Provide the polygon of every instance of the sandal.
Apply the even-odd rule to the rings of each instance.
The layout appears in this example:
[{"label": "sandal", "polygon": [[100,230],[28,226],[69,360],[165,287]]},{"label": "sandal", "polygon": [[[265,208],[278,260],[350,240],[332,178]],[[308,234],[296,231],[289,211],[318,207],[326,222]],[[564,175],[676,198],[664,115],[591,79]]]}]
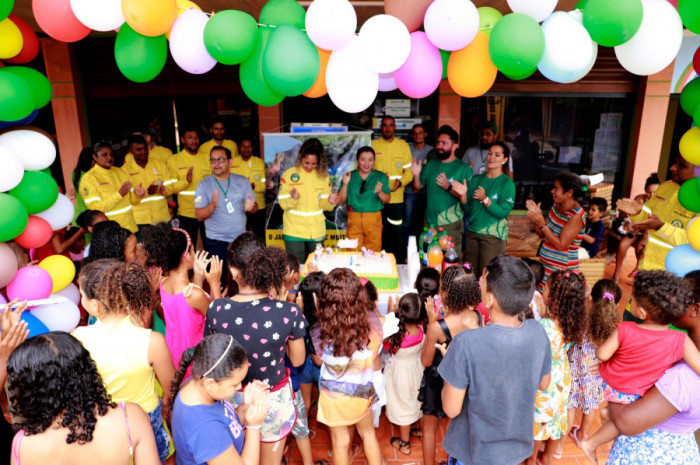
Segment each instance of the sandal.
[{"label": "sandal", "polygon": [[[351,463],[363,450],[363,445],[361,444],[353,444],[351,453],[349,459]],[[332,458],[333,457],[333,453],[332,449],[328,449],[327,452],[328,457]]]},{"label": "sandal", "polygon": [[578,448],[581,449],[581,444],[577,434],[580,428],[579,426],[573,426],[570,431],[569,435],[572,439]]},{"label": "sandal", "polygon": [[410,455],[411,451],[411,447],[410,443],[402,440],[398,437],[392,437],[389,444],[400,452],[405,455]]},{"label": "sandal", "polygon": [[314,465],[331,465],[331,464],[328,460],[322,459],[318,460],[317,459],[314,463]]},{"label": "sandal", "polygon": [[410,437],[416,438],[420,440],[424,439],[423,438],[423,435],[422,430],[423,429],[415,427],[410,429]]}]

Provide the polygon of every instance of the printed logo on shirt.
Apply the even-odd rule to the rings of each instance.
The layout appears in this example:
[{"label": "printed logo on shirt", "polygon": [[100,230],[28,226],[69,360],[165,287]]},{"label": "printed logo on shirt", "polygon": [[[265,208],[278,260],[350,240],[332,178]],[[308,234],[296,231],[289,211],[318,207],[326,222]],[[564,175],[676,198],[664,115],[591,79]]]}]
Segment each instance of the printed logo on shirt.
[{"label": "printed logo on shirt", "polygon": [[398,168],[402,168],[403,165],[402,165],[401,161],[397,161],[395,165],[397,169]]},{"label": "printed logo on shirt", "polygon": [[671,223],[671,225],[677,228],[682,228],[684,227],[683,223],[679,220],[678,219],[674,219]]},{"label": "printed logo on shirt", "polygon": [[109,185],[112,183],[106,182],[102,182],[97,184],[99,185],[97,186]]},{"label": "printed logo on shirt", "polygon": [[296,173],[295,173],[291,175],[291,181],[294,182],[298,182],[300,178],[298,174]]},{"label": "printed logo on shirt", "polygon": [[89,191],[87,187],[83,187],[83,194],[84,196],[88,196],[89,195]]},{"label": "printed logo on shirt", "polygon": [[510,198],[506,199],[506,202],[513,204],[514,202],[513,198]]},{"label": "printed logo on shirt", "polygon": [[202,196],[197,196],[194,201],[196,202],[194,203],[200,203],[202,200]]},{"label": "printed logo on shirt", "polygon": [[260,180],[260,176],[259,174],[255,174],[253,177],[253,178],[255,181],[259,181]]},{"label": "printed logo on shirt", "polygon": [[498,194],[494,194],[492,197],[492,199],[495,200],[493,201],[498,200]]}]

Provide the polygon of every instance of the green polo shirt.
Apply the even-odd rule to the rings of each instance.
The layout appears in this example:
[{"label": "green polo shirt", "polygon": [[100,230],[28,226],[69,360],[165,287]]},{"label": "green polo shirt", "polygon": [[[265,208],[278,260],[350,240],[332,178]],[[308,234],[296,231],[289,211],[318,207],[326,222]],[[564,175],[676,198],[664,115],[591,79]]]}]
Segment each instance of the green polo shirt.
[{"label": "green polo shirt", "polygon": [[420,183],[427,191],[427,204],[425,218],[428,223],[437,226],[451,224],[462,219],[464,215],[463,209],[467,205],[462,205],[459,200],[446,190],[436,184],[436,179],[442,172],[450,180],[454,180],[459,182],[470,181],[472,177],[472,171],[468,164],[459,159],[446,163],[436,159],[431,159],[423,168],[420,175]]},{"label": "green polo shirt", "polygon": [[351,171],[351,177],[347,189],[347,200],[348,210],[360,213],[368,213],[381,211],[384,206],[378,195],[374,192],[377,182],[382,182],[382,192],[390,194],[389,182],[387,176],[383,173],[373,169],[367,176],[365,184],[364,192],[360,194],[361,185],[363,181],[358,170]]},{"label": "green polo shirt", "polygon": [[[509,176],[502,174],[495,178],[488,178],[486,172],[473,177],[469,184],[468,201],[470,216],[468,230],[474,233],[493,235],[502,240],[507,240],[508,234],[508,227],[507,218],[514,206],[515,190],[515,184]],[[476,191],[480,186],[484,188],[487,197],[491,198],[491,203],[487,208],[480,201],[473,198]]]}]

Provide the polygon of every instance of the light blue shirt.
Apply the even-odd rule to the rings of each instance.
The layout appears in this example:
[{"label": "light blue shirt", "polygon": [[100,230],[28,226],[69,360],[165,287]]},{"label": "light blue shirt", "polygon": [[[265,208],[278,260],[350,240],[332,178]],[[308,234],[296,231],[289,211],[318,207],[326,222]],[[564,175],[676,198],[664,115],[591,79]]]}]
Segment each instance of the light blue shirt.
[{"label": "light blue shirt", "polygon": [[208,238],[221,241],[231,242],[246,230],[245,202],[249,194],[254,201],[255,197],[250,184],[245,177],[231,173],[229,181],[217,181],[212,174],[199,182],[195,191],[195,208],[203,208],[209,204],[215,191],[219,191],[217,205],[211,216],[205,220],[206,234]]}]

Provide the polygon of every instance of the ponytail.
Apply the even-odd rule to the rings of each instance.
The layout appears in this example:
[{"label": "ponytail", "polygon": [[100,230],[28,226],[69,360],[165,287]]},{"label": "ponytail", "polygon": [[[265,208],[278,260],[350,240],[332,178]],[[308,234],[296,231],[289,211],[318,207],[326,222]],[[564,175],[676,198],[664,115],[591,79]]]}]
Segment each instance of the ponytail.
[{"label": "ponytail", "polygon": [[600,279],[593,287],[591,291],[591,296],[593,303],[590,320],[589,335],[590,341],[597,347],[607,340],[616,328],[620,320],[617,304],[620,301],[622,294],[620,287],[612,279]]},{"label": "ponytail", "polygon": [[181,384],[187,371],[190,366],[195,355],[195,347],[191,347],[184,350],[181,357],[179,366],[171,382],[171,398],[172,400],[169,405],[169,412],[172,412],[174,402],[180,389]]},{"label": "ponytail", "polygon": [[390,353],[395,354],[399,349],[403,341],[406,334],[406,324],[418,324],[422,322],[422,304],[420,296],[415,293],[410,293],[402,296],[398,303],[396,315],[399,320],[399,331],[390,337]]}]

